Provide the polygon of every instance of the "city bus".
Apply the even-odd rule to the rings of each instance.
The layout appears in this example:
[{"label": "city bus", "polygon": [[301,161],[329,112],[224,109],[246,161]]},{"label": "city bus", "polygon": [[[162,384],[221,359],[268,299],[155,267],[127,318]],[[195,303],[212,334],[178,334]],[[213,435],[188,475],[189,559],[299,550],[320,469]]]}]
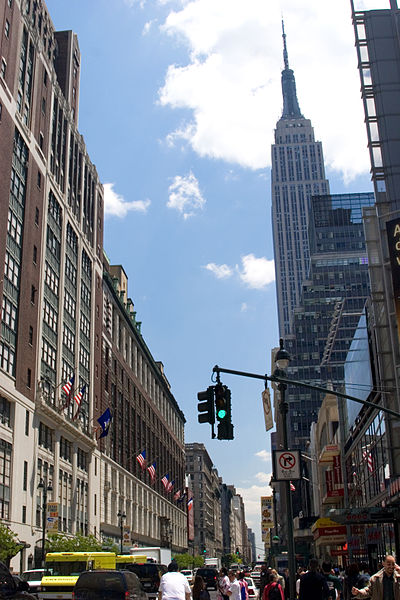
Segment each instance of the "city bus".
[{"label": "city bus", "polygon": [[45,569],[38,592],[39,600],[68,600],[72,598],[72,591],[81,572],[94,569],[116,569],[116,555],[112,552],[54,552],[47,553],[45,561]]}]

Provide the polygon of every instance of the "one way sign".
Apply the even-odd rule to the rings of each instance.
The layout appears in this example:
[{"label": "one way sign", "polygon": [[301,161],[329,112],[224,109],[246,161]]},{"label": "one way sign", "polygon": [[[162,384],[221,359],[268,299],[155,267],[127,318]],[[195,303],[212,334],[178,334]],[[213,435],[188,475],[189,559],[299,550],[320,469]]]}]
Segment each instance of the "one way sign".
[{"label": "one way sign", "polygon": [[273,450],[274,460],[274,479],[277,481],[288,481],[296,480],[301,478],[300,467],[300,450]]}]

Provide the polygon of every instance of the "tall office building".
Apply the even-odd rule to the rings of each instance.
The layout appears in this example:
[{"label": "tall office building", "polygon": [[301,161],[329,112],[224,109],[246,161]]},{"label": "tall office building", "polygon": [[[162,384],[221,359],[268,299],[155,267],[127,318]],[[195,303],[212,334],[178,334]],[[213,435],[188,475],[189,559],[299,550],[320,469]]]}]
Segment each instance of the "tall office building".
[{"label": "tall office building", "polygon": [[290,333],[293,311],[300,298],[302,282],[307,276],[309,267],[308,226],[308,218],[311,195],[329,194],[329,184],[325,176],[322,143],[315,140],[312,123],[301,114],[297,98],[294,72],[289,66],[285,32],[283,28],[283,45],[284,69],[282,73],[283,113],[275,129],[275,142],[272,146],[272,217],[278,310],[279,332],[281,337]]},{"label": "tall office building", "polygon": [[[24,568],[40,556],[45,500],[58,502],[58,524],[64,532],[97,533],[101,519],[95,505],[98,483],[95,466],[98,455],[92,431],[96,403],[101,395],[100,371],[101,367],[103,209],[103,192],[95,167],[90,160],[82,137],[77,130],[80,63],[80,53],[76,36],[71,32],[56,33],[44,2],[8,0],[0,4],[0,259],[4,275],[0,279],[1,319],[0,342],[0,516],[27,546],[20,555],[20,566]],[[60,384],[71,383],[70,395],[66,395]]]}]

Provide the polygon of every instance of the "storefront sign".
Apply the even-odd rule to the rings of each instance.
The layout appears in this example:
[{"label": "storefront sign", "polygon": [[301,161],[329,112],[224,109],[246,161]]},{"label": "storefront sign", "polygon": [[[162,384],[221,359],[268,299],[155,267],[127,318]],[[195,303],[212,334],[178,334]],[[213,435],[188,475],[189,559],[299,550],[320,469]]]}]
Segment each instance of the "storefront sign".
[{"label": "storefront sign", "polygon": [[400,219],[399,218],[386,222],[386,226],[391,269],[394,297],[398,335],[400,338]]},{"label": "storefront sign", "polygon": [[326,471],[325,472],[325,480],[326,484],[327,494],[329,497],[329,493],[332,492],[333,486],[333,471],[329,470],[328,470]]},{"label": "storefront sign", "polygon": [[59,506],[57,502],[47,502],[46,513],[46,529],[48,533],[57,533],[58,531],[59,510]]},{"label": "storefront sign", "polygon": [[335,498],[338,497],[343,497],[344,495],[344,488],[336,488],[338,489],[333,489],[329,491],[327,491],[327,497]]}]

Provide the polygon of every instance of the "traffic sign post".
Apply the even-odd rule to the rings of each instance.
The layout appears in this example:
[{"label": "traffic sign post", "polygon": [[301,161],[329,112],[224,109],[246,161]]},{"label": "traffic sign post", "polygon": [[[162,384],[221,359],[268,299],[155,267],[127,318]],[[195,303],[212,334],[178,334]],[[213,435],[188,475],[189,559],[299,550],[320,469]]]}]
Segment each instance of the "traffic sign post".
[{"label": "traffic sign post", "polygon": [[274,481],[291,481],[301,479],[300,458],[300,450],[273,450],[273,457]]}]

